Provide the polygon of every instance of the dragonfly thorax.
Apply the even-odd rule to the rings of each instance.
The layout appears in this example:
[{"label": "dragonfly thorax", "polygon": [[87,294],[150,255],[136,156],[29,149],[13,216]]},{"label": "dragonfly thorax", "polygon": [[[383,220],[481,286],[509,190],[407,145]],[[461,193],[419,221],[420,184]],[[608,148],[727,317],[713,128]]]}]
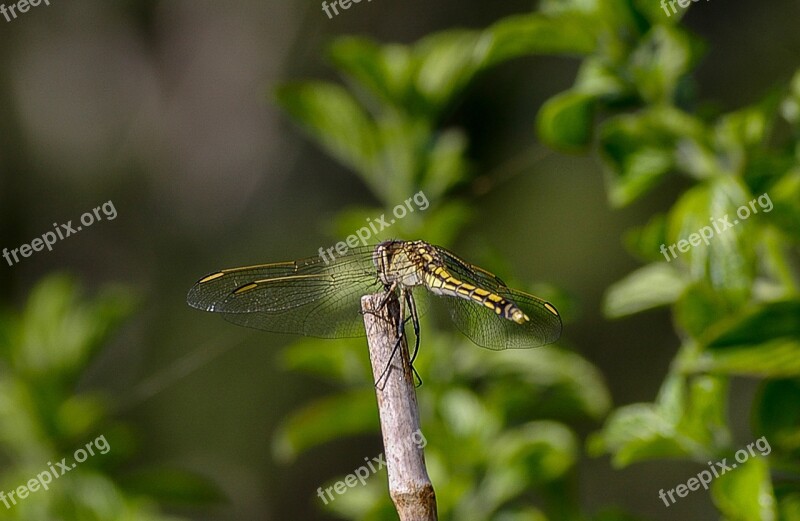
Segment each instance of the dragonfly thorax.
[{"label": "dragonfly thorax", "polygon": [[381,243],[376,247],[373,257],[373,261],[378,271],[378,275],[382,283],[386,286],[398,285],[405,287],[413,287],[425,284],[425,271],[433,264],[437,264],[435,254],[426,243],[419,241],[399,241],[393,240]]}]

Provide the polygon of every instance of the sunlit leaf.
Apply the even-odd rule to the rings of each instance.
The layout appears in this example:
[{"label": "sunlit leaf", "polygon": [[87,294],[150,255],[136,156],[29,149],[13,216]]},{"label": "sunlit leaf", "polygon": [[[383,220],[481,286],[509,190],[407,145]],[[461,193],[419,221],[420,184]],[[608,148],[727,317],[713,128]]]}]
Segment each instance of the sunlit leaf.
[{"label": "sunlit leaf", "polygon": [[582,151],[591,143],[593,132],[593,120],[595,99],[593,95],[572,91],[567,91],[551,98],[543,105],[537,117],[537,125],[538,135],[542,141],[552,147],[566,151]]},{"label": "sunlit leaf", "polygon": [[664,107],[658,107],[636,114],[613,117],[601,125],[600,140],[601,150],[608,172],[607,178],[610,202],[616,206],[626,206],[654,187],[664,175],[674,168],[677,162],[678,145],[687,139],[699,143],[704,141],[703,126],[699,121],[677,110]]},{"label": "sunlit leaf", "polygon": [[276,90],[276,100],[292,117],[301,126],[333,156],[345,165],[363,174],[370,172],[374,169],[379,144],[376,128],[370,117],[348,91],[334,84],[319,83],[285,84]]},{"label": "sunlit leaf", "polygon": [[20,373],[38,377],[46,376],[51,385],[56,385],[61,378],[65,384],[72,380],[122,320],[132,312],[134,301],[127,291],[110,288],[91,300],[82,300],[78,285],[70,277],[58,275],[46,278],[35,287],[30,296],[18,331],[19,336],[14,342],[12,364]]},{"label": "sunlit leaf", "polygon": [[723,295],[715,291],[704,281],[699,281],[688,286],[675,304],[675,317],[677,324],[694,338],[700,337],[716,324],[728,318],[733,311],[729,301],[725,299]]},{"label": "sunlit leaf", "polygon": [[659,248],[666,243],[666,216],[663,214],[656,214],[645,225],[634,228],[626,232],[623,238],[626,249],[633,254],[646,261],[652,262],[671,259],[668,253],[666,258]]},{"label": "sunlit leaf", "polygon": [[679,80],[692,68],[699,54],[698,45],[687,33],[675,26],[657,25],[639,43],[638,47],[632,54],[630,67],[640,95],[647,101],[653,103],[669,103],[673,100]]},{"label": "sunlit leaf", "polygon": [[795,169],[785,175],[773,186],[769,190],[766,196],[761,196],[766,207],[763,211],[768,215],[770,220],[779,226],[781,230],[796,241],[800,242],[800,203],[800,169]]},{"label": "sunlit leaf", "polygon": [[612,461],[615,467],[624,467],[638,461],[675,457],[687,456],[695,453],[698,449],[692,441],[678,436],[674,424],[665,417],[658,407],[652,404],[632,404],[617,409],[611,413],[602,431],[593,434],[589,439],[587,446],[590,454],[597,456],[607,452],[612,454]]},{"label": "sunlit leaf", "polygon": [[753,239],[753,227],[758,226],[758,214],[745,220],[737,214],[739,207],[747,207],[749,197],[741,182],[732,178],[718,178],[713,181],[699,185],[685,193],[670,212],[667,239],[673,244],[666,248],[689,268],[689,272],[694,280],[706,280],[714,290],[720,292],[734,304],[743,303],[749,294],[755,274]]},{"label": "sunlit leaf", "polygon": [[772,489],[768,465],[762,458],[752,457],[743,464],[731,463],[731,470],[724,473],[713,481],[711,487],[712,497],[716,505],[725,516],[732,521],[774,521],[776,517],[776,502]]},{"label": "sunlit leaf", "polygon": [[664,262],[660,262],[648,265],[635,271],[622,280],[609,287],[604,298],[603,308],[605,315],[611,318],[617,318],[658,307],[671,304],[677,300],[686,285],[686,281],[683,275],[672,266]]},{"label": "sunlit leaf", "polygon": [[386,102],[400,106],[414,103],[412,97],[413,61],[409,48],[401,45],[381,45],[371,40],[361,37],[341,37],[334,41],[330,49],[331,60],[337,68],[358,82],[358,84]]},{"label": "sunlit leaf", "polygon": [[596,37],[595,32],[596,27],[589,18],[575,14],[566,14],[556,17],[550,17],[537,13],[508,17],[490,27],[485,31],[481,44],[485,51],[485,65],[490,65],[528,54],[586,54],[594,50]]}]

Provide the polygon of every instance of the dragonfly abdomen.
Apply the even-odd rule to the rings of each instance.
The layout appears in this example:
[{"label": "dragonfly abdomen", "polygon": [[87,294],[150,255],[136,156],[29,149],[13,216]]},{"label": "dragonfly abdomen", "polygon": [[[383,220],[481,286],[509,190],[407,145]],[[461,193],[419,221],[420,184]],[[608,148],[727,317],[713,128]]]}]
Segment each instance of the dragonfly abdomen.
[{"label": "dragonfly abdomen", "polygon": [[448,273],[444,268],[438,267],[431,273],[426,273],[425,284],[435,294],[471,300],[485,306],[504,318],[522,325],[531,319],[514,303],[493,292],[459,280]]}]

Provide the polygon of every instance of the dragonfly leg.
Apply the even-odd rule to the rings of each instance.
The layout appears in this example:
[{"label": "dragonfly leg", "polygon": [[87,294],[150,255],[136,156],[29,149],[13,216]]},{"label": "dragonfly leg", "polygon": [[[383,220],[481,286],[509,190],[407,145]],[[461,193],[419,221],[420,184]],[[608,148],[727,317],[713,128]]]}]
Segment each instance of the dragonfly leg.
[{"label": "dragonfly leg", "polygon": [[412,363],[412,367],[418,353],[420,345],[420,329],[419,318],[414,298],[410,291],[405,292],[405,297],[409,310],[409,317],[403,322],[412,321],[415,335],[415,345],[414,350],[410,358],[410,362]]},{"label": "dragonfly leg", "polygon": [[[404,318],[405,310],[405,300],[402,296],[399,300],[400,310],[397,328],[397,338],[385,368],[378,379],[375,383],[375,386],[381,388],[380,385],[388,375],[394,357],[404,337],[404,326],[405,322]],[[396,282],[387,288],[386,294],[376,309],[380,310],[388,302],[391,297],[395,295],[394,289],[396,288],[397,284]]]},{"label": "dragonfly leg", "polygon": [[[387,376],[393,359],[405,336],[405,325],[410,320],[412,321],[415,333],[415,348],[412,356],[410,360],[410,368],[414,375],[415,379],[418,383],[417,386],[421,386],[422,380],[419,374],[413,366],[413,361],[416,357],[419,347],[419,337],[420,331],[418,315],[416,306],[412,296],[409,291],[402,291],[402,295],[399,300],[400,308],[399,318],[397,327],[398,335],[387,365],[376,383],[376,387]],[[409,312],[409,316],[405,318],[405,308],[408,304]],[[383,302],[388,301],[385,298]],[[392,293],[387,294],[392,296]]]},{"label": "dragonfly leg", "polygon": [[367,311],[359,310],[362,315],[366,313],[374,315],[377,315],[377,312],[383,309],[383,308],[389,300],[394,294],[398,284],[399,283],[395,282],[390,285],[384,288],[385,294],[383,298],[377,307],[375,311]]},{"label": "dragonfly leg", "polygon": [[412,291],[405,291],[405,296],[409,309],[409,317],[404,320],[403,325],[403,330],[405,324],[408,320],[412,321],[415,334],[415,345],[413,353],[410,358],[410,367],[418,383],[417,383],[416,387],[420,387],[422,385],[422,381],[421,377],[413,365],[419,350],[420,344],[420,329],[419,318],[415,301],[411,292]]}]

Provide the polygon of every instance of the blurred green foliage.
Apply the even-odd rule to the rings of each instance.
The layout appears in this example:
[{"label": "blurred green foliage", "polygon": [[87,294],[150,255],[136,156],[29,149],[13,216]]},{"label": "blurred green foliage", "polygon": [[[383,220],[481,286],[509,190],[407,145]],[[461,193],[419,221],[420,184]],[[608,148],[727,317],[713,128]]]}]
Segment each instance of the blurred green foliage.
[{"label": "blurred green foliage", "polygon": [[[92,299],[84,297],[72,279],[62,275],[53,275],[43,280],[31,293],[22,313],[4,312],[0,314],[0,487],[7,501],[0,504],[0,520],[39,521],[54,519],[65,521],[164,521],[178,519],[159,512],[158,501],[184,505],[219,501],[220,493],[202,478],[183,472],[141,469],[127,469],[123,466],[135,449],[135,436],[128,427],[114,420],[111,413],[112,402],[98,392],[75,392],[78,381],[86,367],[136,305],[129,291],[120,288],[108,288]],[[16,491],[44,472],[50,472],[51,462],[59,475],[53,477],[47,489],[34,485],[27,497],[21,498]],[[74,458],[75,451],[101,436],[107,444],[103,453],[96,451],[81,463]],[[56,465],[66,457],[66,465],[76,464],[67,472]]]},{"label": "blurred green foliage", "polygon": [[[423,189],[432,207],[397,223],[391,234],[449,246],[472,215],[458,188],[473,176],[466,158],[468,138],[460,128],[441,128],[441,116],[478,74],[503,61],[531,54],[571,54],[583,59],[573,86],[544,103],[535,122],[539,138],[554,149],[576,153],[596,152],[604,165],[610,205],[621,207],[642,199],[670,176],[683,176],[691,185],[666,214],[659,214],[624,238],[632,254],[647,264],[608,289],[605,301],[606,316],[614,319],[661,306],[672,307],[678,351],[655,403],[627,405],[610,412],[603,428],[588,439],[590,454],[610,453],[616,466],[660,458],[686,458],[702,463],[728,456],[758,436],[766,436],[774,451],[713,482],[711,497],[726,520],[800,519],[798,448],[800,444],[800,308],[797,245],[800,232],[800,73],[753,105],[722,114],[696,99],[691,73],[702,57],[704,44],[679,25],[681,15],[665,16],[658,3],[642,0],[542,1],[539,12],[506,18],[481,31],[458,30],[433,34],[413,45],[383,45],[361,38],[341,38],[331,45],[330,60],[349,85],[316,82],[285,85],[276,93],[280,105],[322,148],[358,174],[384,207],[351,209],[341,214],[333,233],[345,237],[366,220]],[[610,409],[609,395],[597,370],[581,356],[559,347],[489,357],[426,318],[417,369],[427,378],[419,397],[427,461],[437,494],[441,520],[630,519],[622,512],[586,513],[578,511],[575,464],[580,455],[580,441],[567,422],[580,418],[601,419]],[[303,340],[285,351],[284,365],[338,382],[342,393],[313,403],[289,417],[275,442],[276,454],[286,459],[337,437],[378,430],[371,378],[361,340],[338,342]],[[365,520],[396,519],[384,483],[375,478],[330,502],[327,507],[342,518]],[[734,440],[726,410],[732,376],[763,378],[762,389],[753,406],[753,439]],[[741,206],[750,208],[749,218],[684,251],[672,259],[661,251],[736,213]],[[568,303],[552,289],[543,294],[561,307]]]}]

